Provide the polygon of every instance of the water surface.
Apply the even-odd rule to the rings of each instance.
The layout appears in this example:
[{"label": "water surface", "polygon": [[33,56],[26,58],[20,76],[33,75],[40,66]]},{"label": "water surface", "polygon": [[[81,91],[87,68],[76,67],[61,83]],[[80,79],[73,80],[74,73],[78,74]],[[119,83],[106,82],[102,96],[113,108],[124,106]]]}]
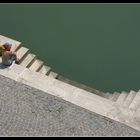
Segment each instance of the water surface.
[{"label": "water surface", "polygon": [[31,52],[35,53],[42,60],[48,65],[51,66],[54,71],[72,80],[74,80],[100,90],[113,92],[123,90],[128,91],[132,89],[137,90],[140,88],[140,43],[140,4],[0,4],[0,34],[16,39],[22,42],[24,46],[30,48]]}]

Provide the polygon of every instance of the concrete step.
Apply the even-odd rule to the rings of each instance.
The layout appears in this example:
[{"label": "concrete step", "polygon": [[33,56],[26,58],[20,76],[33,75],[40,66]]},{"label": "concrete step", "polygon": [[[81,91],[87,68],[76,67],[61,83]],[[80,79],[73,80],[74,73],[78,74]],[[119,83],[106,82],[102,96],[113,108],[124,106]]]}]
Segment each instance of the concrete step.
[{"label": "concrete step", "polygon": [[20,64],[22,66],[26,67],[30,67],[35,60],[36,56],[36,55],[29,53],[25,58]]},{"label": "concrete step", "polygon": [[33,62],[33,63],[29,68],[30,70],[38,72],[42,67],[43,66],[43,62],[37,59]]},{"label": "concrete step", "polygon": [[105,94],[104,92],[104,97],[108,99],[112,98],[113,94],[113,93],[106,92]]},{"label": "concrete step", "polygon": [[129,109],[134,111],[137,110],[138,107],[140,103],[140,89],[136,94],[136,95],[129,106]]},{"label": "concrete step", "polygon": [[17,57],[19,60],[19,62],[22,62],[29,52],[29,49],[24,47],[21,47],[17,50],[16,54],[17,52]]},{"label": "concrete step", "polygon": [[58,74],[54,72],[51,71],[48,76],[55,78],[59,77],[58,76]]},{"label": "concrete step", "polygon": [[129,107],[129,106],[136,95],[136,92],[132,90],[131,90],[127,97],[126,98],[123,104],[125,107]]},{"label": "concrete step", "polygon": [[13,52],[17,52],[16,51],[21,48],[21,46],[15,46],[11,48],[12,53]]},{"label": "concrete step", "polygon": [[110,100],[115,101],[117,100],[120,94],[121,93],[115,92],[114,92],[112,96],[111,97],[110,99],[109,97]]},{"label": "concrete step", "polygon": [[37,72],[39,72],[46,75],[50,73],[51,69],[49,66],[43,65],[42,68]]},{"label": "concrete step", "polygon": [[128,93],[124,91],[119,95],[119,96],[117,100],[115,101],[120,105],[122,105],[123,104],[125,100],[128,95]]}]

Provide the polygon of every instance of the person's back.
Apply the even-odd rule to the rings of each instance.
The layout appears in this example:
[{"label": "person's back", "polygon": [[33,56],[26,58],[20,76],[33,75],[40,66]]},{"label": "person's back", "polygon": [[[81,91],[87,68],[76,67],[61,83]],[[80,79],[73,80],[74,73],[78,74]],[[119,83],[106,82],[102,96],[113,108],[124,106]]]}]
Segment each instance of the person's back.
[{"label": "person's back", "polygon": [[10,51],[3,51],[2,58],[2,64],[7,65],[11,65],[12,63],[11,56],[12,58],[11,53]]}]

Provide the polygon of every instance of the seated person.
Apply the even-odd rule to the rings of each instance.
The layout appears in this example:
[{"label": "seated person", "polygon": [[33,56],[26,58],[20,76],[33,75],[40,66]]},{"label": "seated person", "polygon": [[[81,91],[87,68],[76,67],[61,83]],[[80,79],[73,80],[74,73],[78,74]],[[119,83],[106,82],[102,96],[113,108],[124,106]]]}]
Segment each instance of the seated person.
[{"label": "seated person", "polygon": [[2,46],[4,46],[4,49],[2,51],[2,64],[7,65],[5,66],[10,66],[13,62],[14,60],[15,62],[16,63],[18,64],[19,60],[18,61],[17,56],[15,52],[10,51],[11,49],[11,47],[12,45],[8,43],[6,43]]}]

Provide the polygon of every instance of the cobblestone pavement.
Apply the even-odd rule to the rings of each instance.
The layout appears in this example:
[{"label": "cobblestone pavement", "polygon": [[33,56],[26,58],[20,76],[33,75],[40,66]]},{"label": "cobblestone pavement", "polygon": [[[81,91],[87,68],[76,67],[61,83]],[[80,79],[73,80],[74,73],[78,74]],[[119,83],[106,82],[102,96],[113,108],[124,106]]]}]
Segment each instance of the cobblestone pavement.
[{"label": "cobblestone pavement", "polygon": [[0,76],[0,136],[140,136],[140,132],[137,131],[131,128],[94,113],[82,108],[67,102],[63,100],[33,88],[16,82],[12,80]]}]

